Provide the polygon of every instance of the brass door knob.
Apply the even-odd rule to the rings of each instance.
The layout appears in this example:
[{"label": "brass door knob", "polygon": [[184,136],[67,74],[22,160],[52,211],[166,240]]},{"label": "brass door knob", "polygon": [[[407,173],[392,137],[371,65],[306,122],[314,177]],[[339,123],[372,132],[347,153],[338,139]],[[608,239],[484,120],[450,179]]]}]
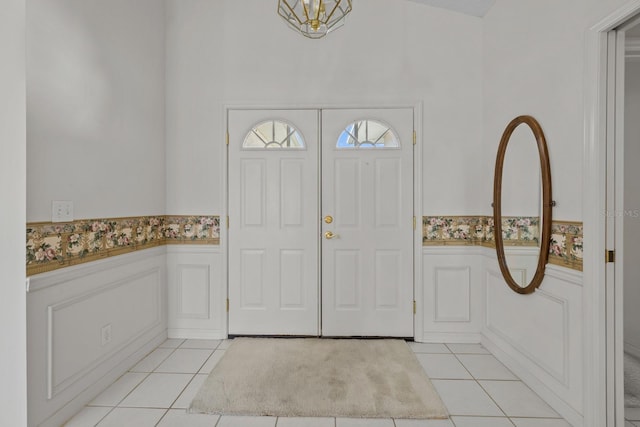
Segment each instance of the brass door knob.
[{"label": "brass door knob", "polygon": [[338,236],[333,233],[334,232],[328,231],[324,233],[325,238],[328,239],[332,239]]}]

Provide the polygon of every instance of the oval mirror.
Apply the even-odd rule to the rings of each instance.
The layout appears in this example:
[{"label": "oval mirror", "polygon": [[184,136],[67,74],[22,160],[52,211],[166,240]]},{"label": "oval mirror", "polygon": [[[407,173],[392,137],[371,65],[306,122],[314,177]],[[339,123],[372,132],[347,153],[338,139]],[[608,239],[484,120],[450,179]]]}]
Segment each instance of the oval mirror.
[{"label": "oval mirror", "polygon": [[503,277],[511,289],[520,294],[529,294],[539,287],[543,279],[548,257],[551,233],[552,209],[551,174],[547,146],[543,131],[538,122],[532,116],[518,116],[508,124],[502,136],[498,150],[495,169],[493,203],[494,236],[498,261]]}]

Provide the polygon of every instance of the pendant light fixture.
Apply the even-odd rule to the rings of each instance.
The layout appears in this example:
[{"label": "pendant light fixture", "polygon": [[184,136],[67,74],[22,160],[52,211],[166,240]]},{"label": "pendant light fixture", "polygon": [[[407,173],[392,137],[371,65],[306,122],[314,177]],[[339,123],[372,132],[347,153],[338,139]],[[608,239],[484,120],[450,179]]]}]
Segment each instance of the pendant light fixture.
[{"label": "pendant light fixture", "polygon": [[293,29],[306,37],[315,39],[323,37],[330,32],[342,26],[346,16],[352,9],[352,0],[279,0],[278,5],[278,13],[289,25]]}]

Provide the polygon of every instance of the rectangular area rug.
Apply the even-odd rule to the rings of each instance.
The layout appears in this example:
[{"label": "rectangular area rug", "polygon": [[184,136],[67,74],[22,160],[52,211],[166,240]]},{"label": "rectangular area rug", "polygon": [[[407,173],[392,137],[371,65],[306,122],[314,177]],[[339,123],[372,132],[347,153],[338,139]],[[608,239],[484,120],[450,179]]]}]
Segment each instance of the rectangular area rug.
[{"label": "rectangular area rug", "polygon": [[352,339],[282,338],[235,338],[190,404],[189,412],[231,415],[323,417],[438,419],[446,418],[448,414],[439,396],[409,346],[403,340],[387,339],[370,340]]}]

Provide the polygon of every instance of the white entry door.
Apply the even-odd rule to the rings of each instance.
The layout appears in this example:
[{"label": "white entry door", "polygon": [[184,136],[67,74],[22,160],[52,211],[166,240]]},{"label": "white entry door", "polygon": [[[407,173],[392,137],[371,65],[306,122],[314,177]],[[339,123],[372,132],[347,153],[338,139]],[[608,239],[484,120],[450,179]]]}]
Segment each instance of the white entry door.
[{"label": "white entry door", "polygon": [[337,109],[322,111],[322,333],[326,336],[390,336],[413,337],[413,109]]},{"label": "white entry door", "polygon": [[318,167],[318,110],[230,110],[228,118],[229,146],[228,172],[229,190],[228,199],[229,223],[229,335],[319,335],[319,282]]},{"label": "white entry door", "polygon": [[[229,335],[413,336],[413,108],[395,109],[263,110],[230,110],[228,118],[229,144],[228,172],[229,192]],[[322,142],[317,138],[322,127]],[[321,150],[322,170],[318,165]]]}]

